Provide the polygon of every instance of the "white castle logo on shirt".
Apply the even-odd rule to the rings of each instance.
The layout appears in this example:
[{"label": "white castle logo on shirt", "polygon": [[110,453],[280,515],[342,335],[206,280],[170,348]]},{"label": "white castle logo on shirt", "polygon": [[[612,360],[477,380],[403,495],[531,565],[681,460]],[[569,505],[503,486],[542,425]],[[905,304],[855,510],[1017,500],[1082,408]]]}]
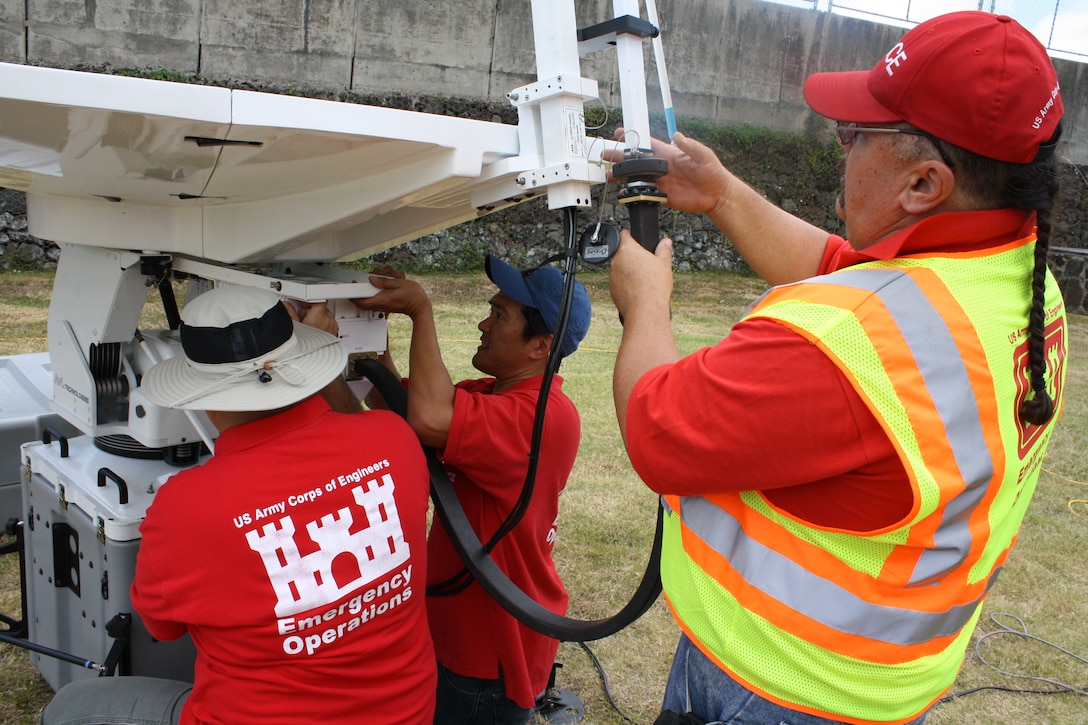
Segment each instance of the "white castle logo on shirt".
[{"label": "white castle logo on shirt", "polygon": [[[411,551],[404,537],[393,493],[396,487],[391,476],[385,473],[379,481],[369,480],[351,490],[354,498],[365,513],[365,520],[357,525],[351,509],[346,507],[306,524],[306,531],[319,550],[302,556],[293,538],[296,530],[292,516],[285,516],[254,531],[245,533],[250,548],[260,554],[278,599],[275,612],[278,617],[290,616],[335,602],[363,585],[380,577],[407,561]],[[337,560],[337,574],[343,579],[348,572],[349,581],[338,582],[332,569]]]}]

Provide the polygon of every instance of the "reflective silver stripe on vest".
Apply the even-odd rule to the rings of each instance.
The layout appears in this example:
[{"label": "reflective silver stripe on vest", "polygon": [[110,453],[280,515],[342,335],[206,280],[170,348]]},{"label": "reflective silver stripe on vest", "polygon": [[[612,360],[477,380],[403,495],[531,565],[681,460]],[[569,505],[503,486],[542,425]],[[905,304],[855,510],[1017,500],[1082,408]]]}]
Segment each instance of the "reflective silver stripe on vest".
[{"label": "reflective silver stripe on vest", "polygon": [[[702,497],[683,497],[681,501],[681,513],[685,526],[731,563],[743,579],[798,612],[836,630],[891,644],[904,646],[923,643],[941,636],[954,636],[962,630],[985,596],[985,592],[976,600],[936,614],[870,603],[838,585],[811,572],[782,554],[746,536],[735,518]],[[986,593],[996,580],[999,570],[994,570],[987,585]]]},{"label": "reflective silver stripe on vest", "polygon": [[[932,549],[923,552],[908,583],[915,586],[935,583],[940,576],[964,564],[973,540],[968,525],[969,513],[979,505],[994,472],[967,370],[945,322],[911,277],[900,270],[849,270],[807,280],[806,284],[828,284],[864,290],[877,296],[890,313],[918,366],[925,385],[944,424],[953,455],[966,487],[947,504]],[[748,538],[734,517],[700,496],[681,498],[681,515],[685,525],[732,565],[746,581],[795,610],[833,628],[891,644],[909,645],[928,641],[935,637],[956,635],[970,619],[982,598],[935,614],[870,603],[769,548]],[[987,592],[998,574],[995,569],[987,585]]]},{"label": "reflective silver stripe on vest", "polygon": [[944,426],[956,462],[966,487],[946,505],[941,523],[934,535],[934,546],[922,553],[910,580],[911,585],[927,585],[962,564],[971,548],[969,517],[985,497],[994,470],[969,376],[958,349],[944,320],[910,276],[899,270],[848,270],[831,275],[810,279],[809,283],[845,286],[872,292],[880,299],[895,322],[914,358]]}]

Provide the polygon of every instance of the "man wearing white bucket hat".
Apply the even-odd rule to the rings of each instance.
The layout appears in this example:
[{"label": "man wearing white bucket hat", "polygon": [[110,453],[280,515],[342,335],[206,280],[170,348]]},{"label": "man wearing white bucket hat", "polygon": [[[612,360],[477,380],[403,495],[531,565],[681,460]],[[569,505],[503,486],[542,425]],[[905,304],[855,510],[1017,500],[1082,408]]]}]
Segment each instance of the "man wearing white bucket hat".
[{"label": "man wearing white bucket hat", "polygon": [[180,335],[184,354],[161,362],[146,373],[141,385],[150,401],[166,407],[205,411],[219,432],[214,455],[201,465],[178,473],[161,487],[141,527],[142,538],[131,595],[133,606],[153,636],[168,641],[190,633],[197,649],[194,684],[138,676],[78,681],[64,687],[43,714],[42,723],[304,723],[431,723],[434,708],[435,668],[423,593],[428,482],[425,459],[415,434],[399,416],[383,410],[350,415],[333,412],[318,392],[339,381],[348,356],[338,337],[294,321],[276,295],[247,287],[221,287],[202,294],[184,307]]}]

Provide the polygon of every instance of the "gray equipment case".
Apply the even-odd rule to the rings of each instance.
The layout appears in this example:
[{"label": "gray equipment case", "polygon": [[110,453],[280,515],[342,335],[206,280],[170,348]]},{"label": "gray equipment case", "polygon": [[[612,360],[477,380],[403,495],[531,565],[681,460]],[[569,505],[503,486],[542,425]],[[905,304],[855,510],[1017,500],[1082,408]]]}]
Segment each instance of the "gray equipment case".
[{"label": "gray equipment case", "polygon": [[[189,635],[172,642],[160,642],[150,636],[131,604],[130,591],[140,539],[139,526],[159,486],[177,469],[160,460],[142,460],[99,450],[88,435],[24,444],[21,448],[25,547],[26,551],[29,641],[103,664],[117,662],[117,673],[192,681],[195,650]],[[30,660],[55,691],[73,680],[97,676],[94,671],[34,652]],[[117,646],[116,634],[127,626],[128,642]]]},{"label": "gray equipment case", "polygon": [[24,442],[41,440],[46,428],[51,428],[63,435],[76,435],[77,429],[50,409],[53,380],[48,354],[44,352],[0,357],[0,530],[11,518],[22,519],[22,502],[19,448]]}]

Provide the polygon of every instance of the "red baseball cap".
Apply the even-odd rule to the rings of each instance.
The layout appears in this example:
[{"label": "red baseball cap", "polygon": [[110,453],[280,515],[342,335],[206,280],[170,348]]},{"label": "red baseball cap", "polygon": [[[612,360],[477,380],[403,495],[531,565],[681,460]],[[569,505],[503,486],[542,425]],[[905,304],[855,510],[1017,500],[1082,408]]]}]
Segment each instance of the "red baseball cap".
[{"label": "red baseball cap", "polygon": [[818,73],[808,78],[803,89],[806,100],[816,113],[838,121],[862,124],[905,122],[950,143],[988,158],[1015,163],[1033,162],[1042,145],[1055,141],[1063,111],[1057,74],[1044,46],[1026,29],[1010,17],[978,11],[962,11],[938,16],[911,29],[870,71]]}]

